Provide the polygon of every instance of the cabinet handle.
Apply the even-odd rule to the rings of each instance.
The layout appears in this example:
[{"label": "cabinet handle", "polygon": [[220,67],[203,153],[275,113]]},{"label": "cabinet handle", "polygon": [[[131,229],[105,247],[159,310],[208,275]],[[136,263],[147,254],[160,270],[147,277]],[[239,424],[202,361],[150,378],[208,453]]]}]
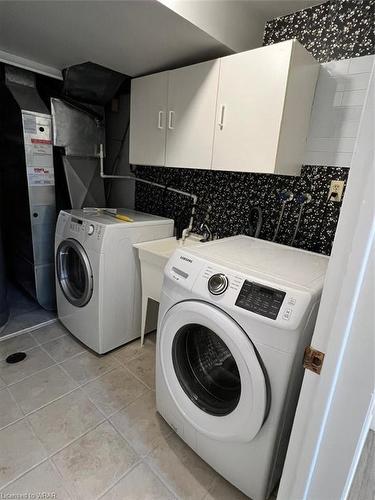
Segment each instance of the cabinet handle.
[{"label": "cabinet handle", "polygon": [[162,129],[164,128],[163,125],[163,111],[160,110],[158,114],[158,129]]},{"label": "cabinet handle", "polygon": [[174,111],[169,111],[169,116],[168,127],[171,131],[172,130],[174,129],[173,120],[175,113]]},{"label": "cabinet handle", "polygon": [[224,119],[225,107],[223,104],[221,107],[221,112],[219,126],[221,130],[223,129],[224,125]]}]

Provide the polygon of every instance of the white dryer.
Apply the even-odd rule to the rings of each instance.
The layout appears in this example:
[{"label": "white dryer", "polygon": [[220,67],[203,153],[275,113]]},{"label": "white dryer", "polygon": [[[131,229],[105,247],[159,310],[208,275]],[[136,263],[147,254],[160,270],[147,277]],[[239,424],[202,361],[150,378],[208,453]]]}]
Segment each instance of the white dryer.
[{"label": "white dryer", "polygon": [[218,472],[254,500],[261,500],[269,495],[280,477],[303,374],[302,364],[304,348],[309,344],[315,322],[328,259],[324,256],[245,236],[238,236],[176,251],[166,266],[158,323],[156,375],[157,410],[188,445]]},{"label": "white dryer", "polygon": [[55,242],[56,270],[56,286],[58,317],[70,332],[90,348],[100,354],[107,352],[140,336],[141,322],[141,287],[139,262],[132,244],[140,242],[173,236],[173,220],[128,210],[124,211],[134,222],[124,222],[105,214],[88,213],[83,210],[60,211],[57,224]]}]

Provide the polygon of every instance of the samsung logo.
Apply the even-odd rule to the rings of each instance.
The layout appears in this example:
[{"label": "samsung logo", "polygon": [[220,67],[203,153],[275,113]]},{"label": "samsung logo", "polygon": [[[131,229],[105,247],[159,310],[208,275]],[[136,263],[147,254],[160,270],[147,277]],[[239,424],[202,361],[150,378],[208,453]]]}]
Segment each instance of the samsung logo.
[{"label": "samsung logo", "polygon": [[180,256],[180,259],[190,263],[192,263],[192,260],[184,256]]}]

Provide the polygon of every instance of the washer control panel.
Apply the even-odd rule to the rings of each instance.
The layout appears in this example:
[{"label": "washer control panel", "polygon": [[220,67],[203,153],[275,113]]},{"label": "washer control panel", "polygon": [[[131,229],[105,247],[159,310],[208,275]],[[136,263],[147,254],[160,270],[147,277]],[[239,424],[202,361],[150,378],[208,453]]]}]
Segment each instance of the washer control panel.
[{"label": "washer control panel", "polygon": [[73,217],[71,217],[69,227],[72,232],[76,233],[80,233],[83,227],[83,221],[80,219]]},{"label": "washer control panel", "polygon": [[242,308],[271,319],[276,320],[277,317],[283,302],[286,295],[286,292],[253,282],[245,280],[235,303],[235,305]]}]

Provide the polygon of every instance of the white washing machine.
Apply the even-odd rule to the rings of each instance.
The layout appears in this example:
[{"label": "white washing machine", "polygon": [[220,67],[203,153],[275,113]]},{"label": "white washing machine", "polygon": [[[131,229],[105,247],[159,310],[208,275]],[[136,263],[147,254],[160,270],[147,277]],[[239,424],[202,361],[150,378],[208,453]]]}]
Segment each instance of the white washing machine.
[{"label": "white washing machine", "polygon": [[309,345],[315,322],[328,259],[324,256],[245,236],[237,236],[176,251],[166,266],[158,323],[156,372],[157,410],[188,445],[220,474],[254,500],[260,500],[268,497],[280,477],[303,374],[303,354],[305,346]]},{"label": "white washing machine", "polygon": [[134,222],[123,222],[109,215],[90,213],[80,210],[60,211],[57,224],[55,242],[56,270],[56,286],[58,317],[69,331],[91,349],[101,354],[107,352],[140,336],[141,332],[141,286],[139,261],[133,243],[173,236],[173,220],[129,210],[123,210]]}]

